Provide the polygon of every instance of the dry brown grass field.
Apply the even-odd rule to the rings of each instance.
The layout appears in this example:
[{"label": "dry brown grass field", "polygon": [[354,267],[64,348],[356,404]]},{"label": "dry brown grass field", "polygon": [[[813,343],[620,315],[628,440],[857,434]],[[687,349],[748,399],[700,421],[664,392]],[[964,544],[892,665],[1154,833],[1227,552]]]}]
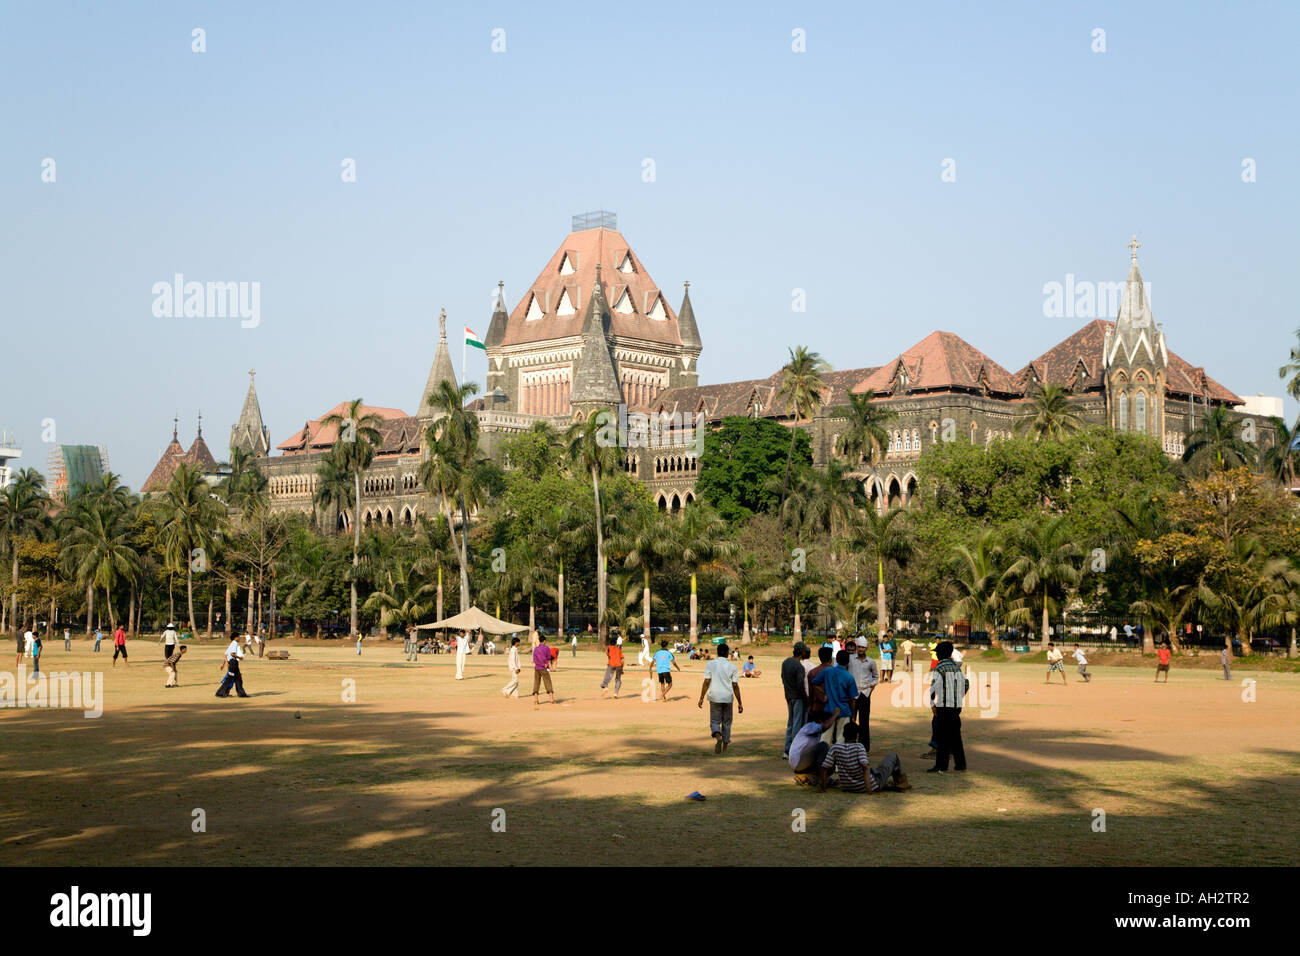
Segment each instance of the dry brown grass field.
[{"label": "dry brown grass field", "polygon": [[[878,688],[873,704],[872,757],[896,750],[916,789],[865,797],[798,787],[781,757],[785,712],[778,673],[784,647],[757,651],[762,678],[741,681],[745,713],[736,717],[731,752],[715,757],[698,699],[703,663],[685,661],[668,702],[641,700],[642,673],[629,666],[622,699],[600,699],[601,658],[593,647],[561,654],[555,706],[502,698],[506,656],[472,656],[463,681],[454,680],[454,659],[443,654],[405,663],[399,642],[369,642],[359,658],[352,645],[276,642],[292,652],[289,661],[251,660],[244,667],[248,699],[216,699],[221,642],[193,647],[182,664],[180,688],[164,689],[161,647],[149,640],[134,640],[129,670],[77,639],[70,654],[52,642],[43,655],[45,671],[100,670],[104,675],[104,713],[96,720],[66,709],[0,709],[0,857],[9,865],[803,864],[1290,865],[1300,847],[1293,821],[1300,792],[1300,674],[1242,670],[1228,683],[1211,670],[1175,667],[1169,685],[1153,684],[1153,668],[1096,666],[1093,682],[1045,685],[1042,665],[1003,662],[973,667],[998,673],[998,715],[963,714],[968,773],[924,774],[929,711],[890,704],[889,687]],[[1242,678],[1255,679],[1254,702],[1243,701]],[[796,809],[806,813],[806,832],[793,832]],[[1093,831],[1095,809],[1105,811],[1105,832]],[[192,829],[196,808],[206,816],[206,832]],[[355,681],[355,702],[343,702],[346,681]],[[497,809],[504,810],[505,832],[491,827]]]}]

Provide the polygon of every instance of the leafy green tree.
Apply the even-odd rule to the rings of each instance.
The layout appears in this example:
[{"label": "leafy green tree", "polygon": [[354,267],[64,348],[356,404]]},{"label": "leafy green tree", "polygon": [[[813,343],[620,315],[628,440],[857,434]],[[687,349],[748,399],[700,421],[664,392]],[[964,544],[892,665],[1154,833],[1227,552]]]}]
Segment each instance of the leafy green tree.
[{"label": "leafy green tree", "polygon": [[863,549],[875,559],[877,575],[876,599],[878,632],[882,634],[889,627],[886,600],[885,577],[886,564],[905,567],[915,552],[914,538],[909,523],[910,512],[900,509],[881,512],[869,507],[862,514],[860,522],[851,531],[853,547]]},{"label": "leafy green tree", "polygon": [[701,570],[716,567],[718,561],[727,559],[736,549],[735,542],[730,538],[726,522],[706,501],[691,501],[682,512],[675,544],[675,553],[690,574],[690,623],[689,638],[692,644],[698,640],[698,575]]},{"label": "leafy green tree", "polygon": [[1003,580],[1002,550],[997,533],[991,529],[984,529],[976,538],[971,547],[960,543],[954,550],[952,585],[957,595],[949,612],[954,619],[968,619],[972,625],[988,627],[991,647],[999,647],[997,623],[1006,603],[1006,593]]},{"label": "leafy green tree", "polygon": [[1049,640],[1049,622],[1051,613],[1058,608],[1068,590],[1076,586],[1080,579],[1078,546],[1067,537],[1068,531],[1063,516],[1042,515],[1013,527],[1006,547],[1013,559],[1003,576],[1004,583],[1018,589],[1018,600],[1011,604],[1007,618],[1010,623],[1032,623],[1036,613],[1041,615],[1041,644],[1045,648]]},{"label": "leafy green tree", "polygon": [[48,501],[44,486],[44,477],[33,469],[27,468],[18,472],[7,487],[0,490],[0,554],[11,561],[12,587],[10,594],[10,623],[15,635],[21,634],[21,623],[18,618],[19,544],[22,539],[36,535],[44,525]]},{"label": "leafy green tree", "polygon": [[407,631],[419,624],[429,611],[429,599],[434,593],[434,587],[417,572],[401,561],[396,561],[386,576],[387,585],[377,589],[366,598],[365,610],[378,614],[379,626],[385,628],[396,625]]},{"label": "leafy green tree", "polygon": [[1200,421],[1186,438],[1183,461],[1195,470],[1204,473],[1210,469],[1226,470],[1237,467],[1254,465],[1257,457],[1256,448],[1240,437],[1238,424],[1225,406],[1217,405],[1205,412]]},{"label": "leafy green tree", "polygon": [[604,443],[602,425],[604,419],[599,411],[592,411],[586,420],[575,422],[567,431],[564,440],[566,456],[574,470],[590,476],[594,506],[594,518],[593,522],[597,584],[597,613],[600,631],[600,643],[604,645],[607,632],[606,614],[607,602],[607,571],[604,547],[604,518],[601,505],[601,478],[617,472],[621,456],[618,448]]},{"label": "leafy green tree", "polygon": [[710,503],[727,522],[735,524],[756,514],[775,510],[781,502],[780,490],[774,490],[773,482],[780,476],[787,458],[787,443],[794,441],[794,463],[811,465],[811,440],[804,429],[790,429],[771,419],[730,416],[723,419],[718,429],[705,433],[696,490],[700,498]]},{"label": "leafy green tree", "polygon": [[652,642],[651,623],[651,574],[664,568],[673,555],[677,545],[677,529],[675,519],[648,505],[637,509],[629,516],[623,528],[611,543],[611,548],[625,555],[624,566],[627,571],[641,571],[643,595],[642,623],[644,638]]},{"label": "leafy green tree", "polygon": [[858,470],[862,463],[870,464],[880,460],[889,441],[887,426],[897,419],[897,413],[886,406],[875,402],[875,392],[869,391],[859,394],[849,393],[849,405],[836,407],[830,414],[834,417],[847,419],[848,427],[841,437],[840,452],[852,470]]},{"label": "leafy green tree", "polygon": [[207,550],[223,512],[198,469],[187,464],[181,464],[175,471],[162,499],[163,514],[166,520],[163,531],[169,546],[173,565],[179,567],[183,561],[185,568],[189,627],[196,627],[193,596],[193,575],[196,568],[203,574],[208,570]]}]

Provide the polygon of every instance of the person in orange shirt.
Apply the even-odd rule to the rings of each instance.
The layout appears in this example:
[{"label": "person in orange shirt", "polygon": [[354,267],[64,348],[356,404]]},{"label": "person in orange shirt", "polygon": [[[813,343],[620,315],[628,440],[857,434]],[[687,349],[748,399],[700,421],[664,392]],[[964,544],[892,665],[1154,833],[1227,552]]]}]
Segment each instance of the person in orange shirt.
[{"label": "person in orange shirt", "polygon": [[602,697],[606,697],[606,690],[612,678],[614,683],[613,690],[613,699],[617,699],[620,690],[623,673],[624,659],[622,648],[618,644],[617,639],[611,636],[606,639],[607,664],[603,681],[601,685]]},{"label": "person in orange shirt", "polygon": [[1157,650],[1157,656],[1158,662],[1155,680],[1159,683],[1159,676],[1163,672],[1165,676],[1165,683],[1168,683],[1170,669],[1171,651],[1168,641],[1165,641]]}]

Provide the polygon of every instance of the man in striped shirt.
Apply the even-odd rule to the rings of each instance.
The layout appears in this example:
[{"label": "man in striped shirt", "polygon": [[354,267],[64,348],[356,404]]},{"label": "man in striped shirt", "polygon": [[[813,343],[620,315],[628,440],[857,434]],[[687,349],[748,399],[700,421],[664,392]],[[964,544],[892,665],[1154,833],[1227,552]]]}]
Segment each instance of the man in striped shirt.
[{"label": "man in striped shirt", "polygon": [[912,788],[903,771],[897,753],[891,753],[883,759],[879,768],[870,767],[867,750],[859,741],[859,728],[856,723],[850,722],[843,727],[843,740],[831,747],[823,760],[820,770],[819,789],[825,792],[829,770],[833,768],[838,775],[839,787],[842,791],[858,793],[876,792],[887,789],[908,790]]},{"label": "man in striped shirt", "polygon": [[961,735],[961,723],[960,716],[963,700],[968,688],[968,682],[957,663],[952,660],[953,644],[946,640],[939,643],[935,649],[938,662],[932,673],[933,677],[930,692],[930,700],[934,717],[933,727],[936,755],[936,764],[926,772],[947,772],[951,757],[955,771],[966,771],[966,762]]},{"label": "man in striped shirt", "polygon": [[165,669],[167,677],[164,687],[170,687],[179,686],[178,677],[178,665],[184,654],[188,649],[186,645],[181,645],[178,650],[174,651],[165,661]]}]

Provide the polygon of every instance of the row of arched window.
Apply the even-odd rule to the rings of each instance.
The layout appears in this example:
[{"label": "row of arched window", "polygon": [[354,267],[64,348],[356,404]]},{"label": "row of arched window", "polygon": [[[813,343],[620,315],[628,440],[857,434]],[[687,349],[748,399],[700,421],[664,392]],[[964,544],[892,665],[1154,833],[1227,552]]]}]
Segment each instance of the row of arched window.
[{"label": "row of arched window", "polygon": [[689,491],[683,496],[678,493],[660,492],[656,497],[656,502],[659,510],[674,513],[678,512],[687,504],[695,500],[694,492]]},{"label": "row of arched window", "polygon": [[[1118,395],[1117,404],[1118,431],[1133,431],[1145,434],[1149,433],[1148,422],[1148,407],[1147,396],[1144,391],[1138,391],[1130,403],[1129,393],[1123,391]],[[1132,427],[1130,427],[1130,404],[1132,405]]]},{"label": "row of arched window", "polygon": [[286,497],[307,496],[313,494],[316,486],[316,475],[310,475],[288,476],[271,478],[268,484],[269,490],[272,497]]},{"label": "row of arched window", "polygon": [[698,459],[693,456],[680,456],[667,458],[656,458],[654,470],[656,475],[663,474],[688,473],[694,473],[698,471]]}]

